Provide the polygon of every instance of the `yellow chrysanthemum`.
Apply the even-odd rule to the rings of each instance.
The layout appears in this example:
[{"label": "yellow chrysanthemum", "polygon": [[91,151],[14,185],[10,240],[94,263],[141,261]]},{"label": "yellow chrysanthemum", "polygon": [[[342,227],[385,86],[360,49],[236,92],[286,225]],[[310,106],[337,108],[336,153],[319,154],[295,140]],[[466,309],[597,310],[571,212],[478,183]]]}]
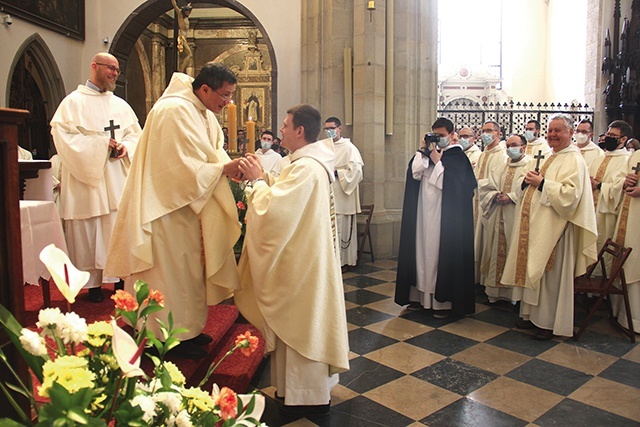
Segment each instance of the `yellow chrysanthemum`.
[{"label": "yellow chrysanthemum", "polygon": [[88,342],[91,346],[98,347],[102,347],[113,334],[113,330],[109,322],[101,321],[97,321],[88,326]]},{"label": "yellow chrysanthemum", "polygon": [[177,366],[173,363],[169,361],[164,361],[164,365],[170,376],[173,384],[180,386],[184,385],[186,379]]},{"label": "yellow chrysanthemum", "polygon": [[55,360],[46,362],[43,366],[43,384],[38,389],[39,396],[48,397],[48,391],[54,382],[61,385],[71,393],[78,391],[79,389],[87,387],[92,388],[94,387],[95,374],[88,370],[86,360],[76,356],[61,356]]},{"label": "yellow chrysanthemum", "polygon": [[188,411],[191,412],[195,409],[193,408],[203,411],[209,411],[214,409],[214,402],[210,395],[206,392],[198,388],[182,389],[181,394],[187,399]]}]

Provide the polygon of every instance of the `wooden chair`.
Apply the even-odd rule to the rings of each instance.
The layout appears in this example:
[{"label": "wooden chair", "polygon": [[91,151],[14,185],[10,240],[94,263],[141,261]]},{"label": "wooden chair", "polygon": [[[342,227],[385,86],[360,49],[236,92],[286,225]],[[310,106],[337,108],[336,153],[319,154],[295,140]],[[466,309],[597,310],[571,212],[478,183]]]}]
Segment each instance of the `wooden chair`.
[{"label": "wooden chair", "polygon": [[[635,343],[635,332],[634,332],[627,288],[623,266],[633,248],[626,248],[608,239],[599,252],[597,261],[588,268],[585,275],[575,278],[574,283],[574,294],[587,293],[597,294],[598,298],[589,311],[587,316],[577,333],[574,334],[574,340],[578,340],[588,325],[603,301],[606,299],[609,317],[613,325],[619,328],[628,336],[632,343]],[[612,294],[623,296],[628,323],[628,329],[619,324],[613,315],[610,298],[607,297]],[[612,256],[609,274],[607,274],[606,264],[604,256],[605,252]],[[602,277],[590,277],[598,264],[600,264],[602,271]],[[619,282],[620,289],[613,284],[617,281]]]},{"label": "wooden chair", "polygon": [[[358,217],[364,219],[364,225],[361,231],[358,232],[358,250],[357,261],[356,265],[359,265],[363,254],[368,254],[371,256],[372,262],[375,262],[370,231],[370,224],[374,209],[374,204],[367,205],[361,205],[361,212],[357,214]],[[366,239],[368,239],[369,246],[369,251],[364,251]]]}]

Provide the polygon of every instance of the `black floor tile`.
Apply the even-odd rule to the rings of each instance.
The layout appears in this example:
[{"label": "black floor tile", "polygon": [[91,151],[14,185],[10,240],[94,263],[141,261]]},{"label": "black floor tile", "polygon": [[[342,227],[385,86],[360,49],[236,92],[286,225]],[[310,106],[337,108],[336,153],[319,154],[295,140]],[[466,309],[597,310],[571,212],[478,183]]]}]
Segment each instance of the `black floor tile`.
[{"label": "black floor tile", "polygon": [[532,360],[509,372],[505,376],[521,382],[529,384],[560,395],[567,396],[591,379],[593,376],[571,369],[537,359]]},{"label": "black floor tile", "polygon": [[358,357],[350,361],[350,370],[340,374],[340,383],[341,385],[359,393],[363,393],[388,383],[405,375],[403,373],[363,357]]},{"label": "black floor tile", "polygon": [[635,362],[629,361],[624,359],[620,359],[614,363],[597,376],[604,378],[633,387],[640,389],[640,364]]},{"label": "black floor tile", "polygon": [[364,305],[379,301],[381,300],[388,299],[388,296],[362,289],[358,289],[358,290],[347,292],[344,295],[345,300],[359,305]]},{"label": "black floor tile", "polygon": [[552,348],[558,344],[558,342],[553,340],[545,341],[535,341],[531,335],[513,330],[509,330],[485,342],[486,343],[533,357],[535,357],[544,352]]},{"label": "black floor tile", "polygon": [[383,406],[363,396],[359,396],[334,406],[331,411],[330,418],[330,425],[337,427],[369,427],[373,426],[386,427],[404,427],[411,424],[413,420]]},{"label": "black floor tile", "polygon": [[472,318],[503,327],[509,328],[513,328],[519,319],[518,314],[512,311],[509,311],[497,308],[491,308],[480,313],[473,315]]},{"label": "black floor tile", "polygon": [[346,311],[347,318],[347,322],[359,326],[365,326],[382,321],[394,318],[394,316],[371,309],[367,307],[361,307],[363,306],[350,309]]},{"label": "black floor tile", "polygon": [[464,396],[474,391],[499,377],[498,375],[464,363],[450,359],[446,359],[435,364],[413,373],[412,376],[428,382],[450,391]]},{"label": "black floor tile", "polygon": [[449,324],[457,321],[465,317],[456,313],[452,313],[447,317],[443,319],[440,319],[433,317],[433,310],[429,309],[424,309],[420,310],[412,311],[407,311],[400,316],[405,319],[413,321],[435,328],[439,328],[445,326]]},{"label": "black floor tile", "polygon": [[450,356],[475,345],[479,342],[450,333],[438,330],[433,330],[405,341],[405,342],[430,351],[446,356]]},{"label": "black floor tile", "polygon": [[366,354],[372,351],[388,346],[399,341],[393,339],[371,331],[362,328],[353,330],[348,333],[349,337],[349,346],[351,351],[360,355]]},{"label": "black floor tile", "polygon": [[629,339],[624,336],[615,336],[596,333],[586,329],[578,341],[574,341],[573,339],[566,340],[566,344],[574,345],[591,350],[611,355],[617,357],[621,357],[634,348],[636,344],[630,343]]},{"label": "black floor tile", "polygon": [[467,398],[463,398],[455,402],[421,420],[421,422],[431,427],[489,427],[512,427],[527,426],[527,422],[484,405]]},{"label": "black floor tile", "polygon": [[382,280],[370,277],[364,276],[357,276],[342,280],[344,284],[360,288],[364,288],[381,284],[386,282]]},{"label": "black floor tile", "polygon": [[602,410],[570,399],[565,399],[533,422],[540,427],[574,426],[587,427],[601,427],[605,426],[626,427],[638,426],[637,422]]}]

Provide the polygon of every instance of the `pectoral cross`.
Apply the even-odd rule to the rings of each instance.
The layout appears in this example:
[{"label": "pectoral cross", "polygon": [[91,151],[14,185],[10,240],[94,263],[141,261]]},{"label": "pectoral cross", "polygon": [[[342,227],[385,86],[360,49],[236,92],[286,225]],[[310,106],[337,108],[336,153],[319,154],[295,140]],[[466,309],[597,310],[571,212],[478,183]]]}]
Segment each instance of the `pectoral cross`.
[{"label": "pectoral cross", "polygon": [[638,162],[635,167],[632,168],[632,170],[637,174],[635,175],[640,175],[640,162]]},{"label": "pectoral cross", "polygon": [[[110,125],[104,128],[105,131],[109,131],[110,133],[110,138],[115,140],[115,131],[116,129],[120,129],[120,125],[116,125],[114,124],[114,120],[109,120]],[[117,157],[119,154],[118,150],[114,148],[111,151],[110,157]]]},{"label": "pectoral cross", "polygon": [[539,172],[540,161],[546,157],[542,154],[542,150],[539,150],[537,155],[536,155],[533,157],[537,160],[536,163],[535,172]]}]

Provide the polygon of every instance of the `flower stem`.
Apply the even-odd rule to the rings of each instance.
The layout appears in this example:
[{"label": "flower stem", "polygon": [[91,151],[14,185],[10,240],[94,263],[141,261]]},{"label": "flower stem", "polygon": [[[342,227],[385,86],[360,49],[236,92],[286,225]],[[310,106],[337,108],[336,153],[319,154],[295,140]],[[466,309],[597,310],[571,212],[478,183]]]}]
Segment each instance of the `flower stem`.
[{"label": "flower stem", "polygon": [[225,354],[215,365],[211,364],[205,376],[202,381],[198,384],[198,387],[202,387],[207,381],[218,366],[229,356],[239,347],[239,345],[235,345],[235,346],[225,353]]},{"label": "flower stem", "polygon": [[122,381],[124,377],[124,375],[120,375],[118,379],[118,380],[109,410],[109,412],[106,418],[106,420],[107,424],[111,420],[116,403],[117,398],[119,393]]}]

